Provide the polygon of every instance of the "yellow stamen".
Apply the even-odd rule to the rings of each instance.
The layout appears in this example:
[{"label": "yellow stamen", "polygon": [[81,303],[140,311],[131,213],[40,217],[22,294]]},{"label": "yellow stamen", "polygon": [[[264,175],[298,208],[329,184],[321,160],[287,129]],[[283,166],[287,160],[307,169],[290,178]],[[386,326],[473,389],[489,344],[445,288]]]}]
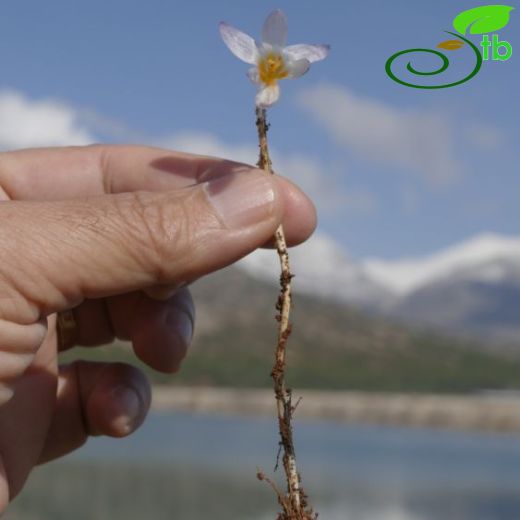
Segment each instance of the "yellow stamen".
[{"label": "yellow stamen", "polygon": [[283,57],[279,53],[271,52],[261,58],[258,63],[258,68],[260,80],[267,86],[274,86],[279,79],[287,78],[288,74]]}]

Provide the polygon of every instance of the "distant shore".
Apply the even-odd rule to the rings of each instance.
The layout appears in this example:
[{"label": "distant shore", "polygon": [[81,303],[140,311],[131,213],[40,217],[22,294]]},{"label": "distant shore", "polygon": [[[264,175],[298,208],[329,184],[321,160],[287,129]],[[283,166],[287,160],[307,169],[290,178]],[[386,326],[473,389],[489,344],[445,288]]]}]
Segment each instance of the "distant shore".
[{"label": "distant shore", "polygon": [[[494,393],[463,396],[456,395],[400,394],[370,393],[347,391],[325,391],[303,390],[295,393],[293,398],[294,404],[301,397],[295,413],[295,419],[313,419],[334,420],[349,423],[437,428],[444,429],[512,433],[520,433],[520,394]],[[157,411],[175,411],[226,414],[275,416],[274,396],[270,389],[238,389],[234,388],[155,386],[152,408]]]}]

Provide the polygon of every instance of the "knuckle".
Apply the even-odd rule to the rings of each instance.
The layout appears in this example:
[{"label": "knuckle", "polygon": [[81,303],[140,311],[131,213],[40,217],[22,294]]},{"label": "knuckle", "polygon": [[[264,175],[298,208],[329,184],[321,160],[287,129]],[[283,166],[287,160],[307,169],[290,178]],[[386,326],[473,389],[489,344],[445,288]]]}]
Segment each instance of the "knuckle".
[{"label": "knuckle", "polygon": [[44,340],[47,330],[46,320],[24,325],[4,320],[0,320],[0,380],[6,382],[22,375],[32,362],[37,351]]},{"label": "knuckle", "polygon": [[187,253],[194,224],[190,218],[189,203],[183,198],[179,198],[173,204],[169,195],[162,193],[134,192],[126,196],[124,215],[126,222],[126,229],[130,230],[133,240],[138,246],[135,250],[136,258],[153,276],[156,283],[167,283],[171,281],[173,256],[176,260]]}]

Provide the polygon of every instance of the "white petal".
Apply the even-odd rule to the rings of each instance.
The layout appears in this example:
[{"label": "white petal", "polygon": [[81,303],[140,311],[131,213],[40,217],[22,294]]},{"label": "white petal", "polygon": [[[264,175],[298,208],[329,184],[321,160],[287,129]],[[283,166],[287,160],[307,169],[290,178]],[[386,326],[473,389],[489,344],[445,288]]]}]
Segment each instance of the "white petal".
[{"label": "white petal", "polygon": [[261,81],[259,75],[258,67],[252,67],[248,70],[247,74],[249,78],[253,83],[257,84],[261,83]]},{"label": "white petal", "polygon": [[327,45],[295,44],[297,45],[292,45],[285,48],[284,51],[289,57],[295,60],[306,59],[311,63],[317,61],[322,60],[327,57],[331,47]]},{"label": "white petal", "polygon": [[266,108],[274,104],[279,98],[280,94],[280,90],[278,85],[273,85],[275,86],[270,86],[260,89],[256,96],[255,102],[258,107],[262,108]]},{"label": "white petal", "polygon": [[288,78],[297,78],[305,74],[310,68],[310,64],[309,60],[305,59],[301,59],[297,60],[293,60],[287,61],[286,65],[288,72]]},{"label": "white petal", "polygon": [[232,53],[237,57],[243,61],[250,64],[254,64],[257,62],[258,52],[256,44],[253,38],[245,33],[231,26],[224,22],[220,22],[219,27],[221,36],[224,42]]},{"label": "white petal", "polygon": [[287,20],[283,12],[279,8],[269,14],[264,23],[262,31],[262,41],[275,46],[283,47],[286,42],[288,29],[287,24]]}]

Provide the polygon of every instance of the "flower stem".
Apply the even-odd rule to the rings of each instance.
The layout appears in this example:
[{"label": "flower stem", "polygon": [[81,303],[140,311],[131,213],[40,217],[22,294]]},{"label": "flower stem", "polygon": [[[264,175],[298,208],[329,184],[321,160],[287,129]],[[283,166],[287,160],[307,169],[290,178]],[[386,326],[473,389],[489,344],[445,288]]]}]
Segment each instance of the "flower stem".
[{"label": "flower stem", "polygon": [[[292,302],[291,287],[292,274],[290,268],[289,254],[282,225],[275,230],[274,241],[279,258],[281,270],[280,281],[280,291],[276,305],[278,326],[278,334],[274,365],[271,374],[274,384],[274,391],[276,399],[280,439],[280,443],[283,450],[283,464],[286,476],[287,486],[287,496],[282,496],[273,485],[278,495],[278,500],[284,511],[276,520],[311,520],[317,517],[312,510],[307,508],[307,498],[300,486],[300,476],[297,471],[291,419],[295,408],[292,403],[292,395],[291,390],[286,388],[285,379],[285,364],[286,346],[291,330],[291,324],[289,320]],[[266,117],[266,110],[256,107],[256,123],[259,141],[259,156],[258,167],[270,174],[274,174],[269,153],[267,134],[269,127]],[[272,483],[260,471],[257,478]]]}]

